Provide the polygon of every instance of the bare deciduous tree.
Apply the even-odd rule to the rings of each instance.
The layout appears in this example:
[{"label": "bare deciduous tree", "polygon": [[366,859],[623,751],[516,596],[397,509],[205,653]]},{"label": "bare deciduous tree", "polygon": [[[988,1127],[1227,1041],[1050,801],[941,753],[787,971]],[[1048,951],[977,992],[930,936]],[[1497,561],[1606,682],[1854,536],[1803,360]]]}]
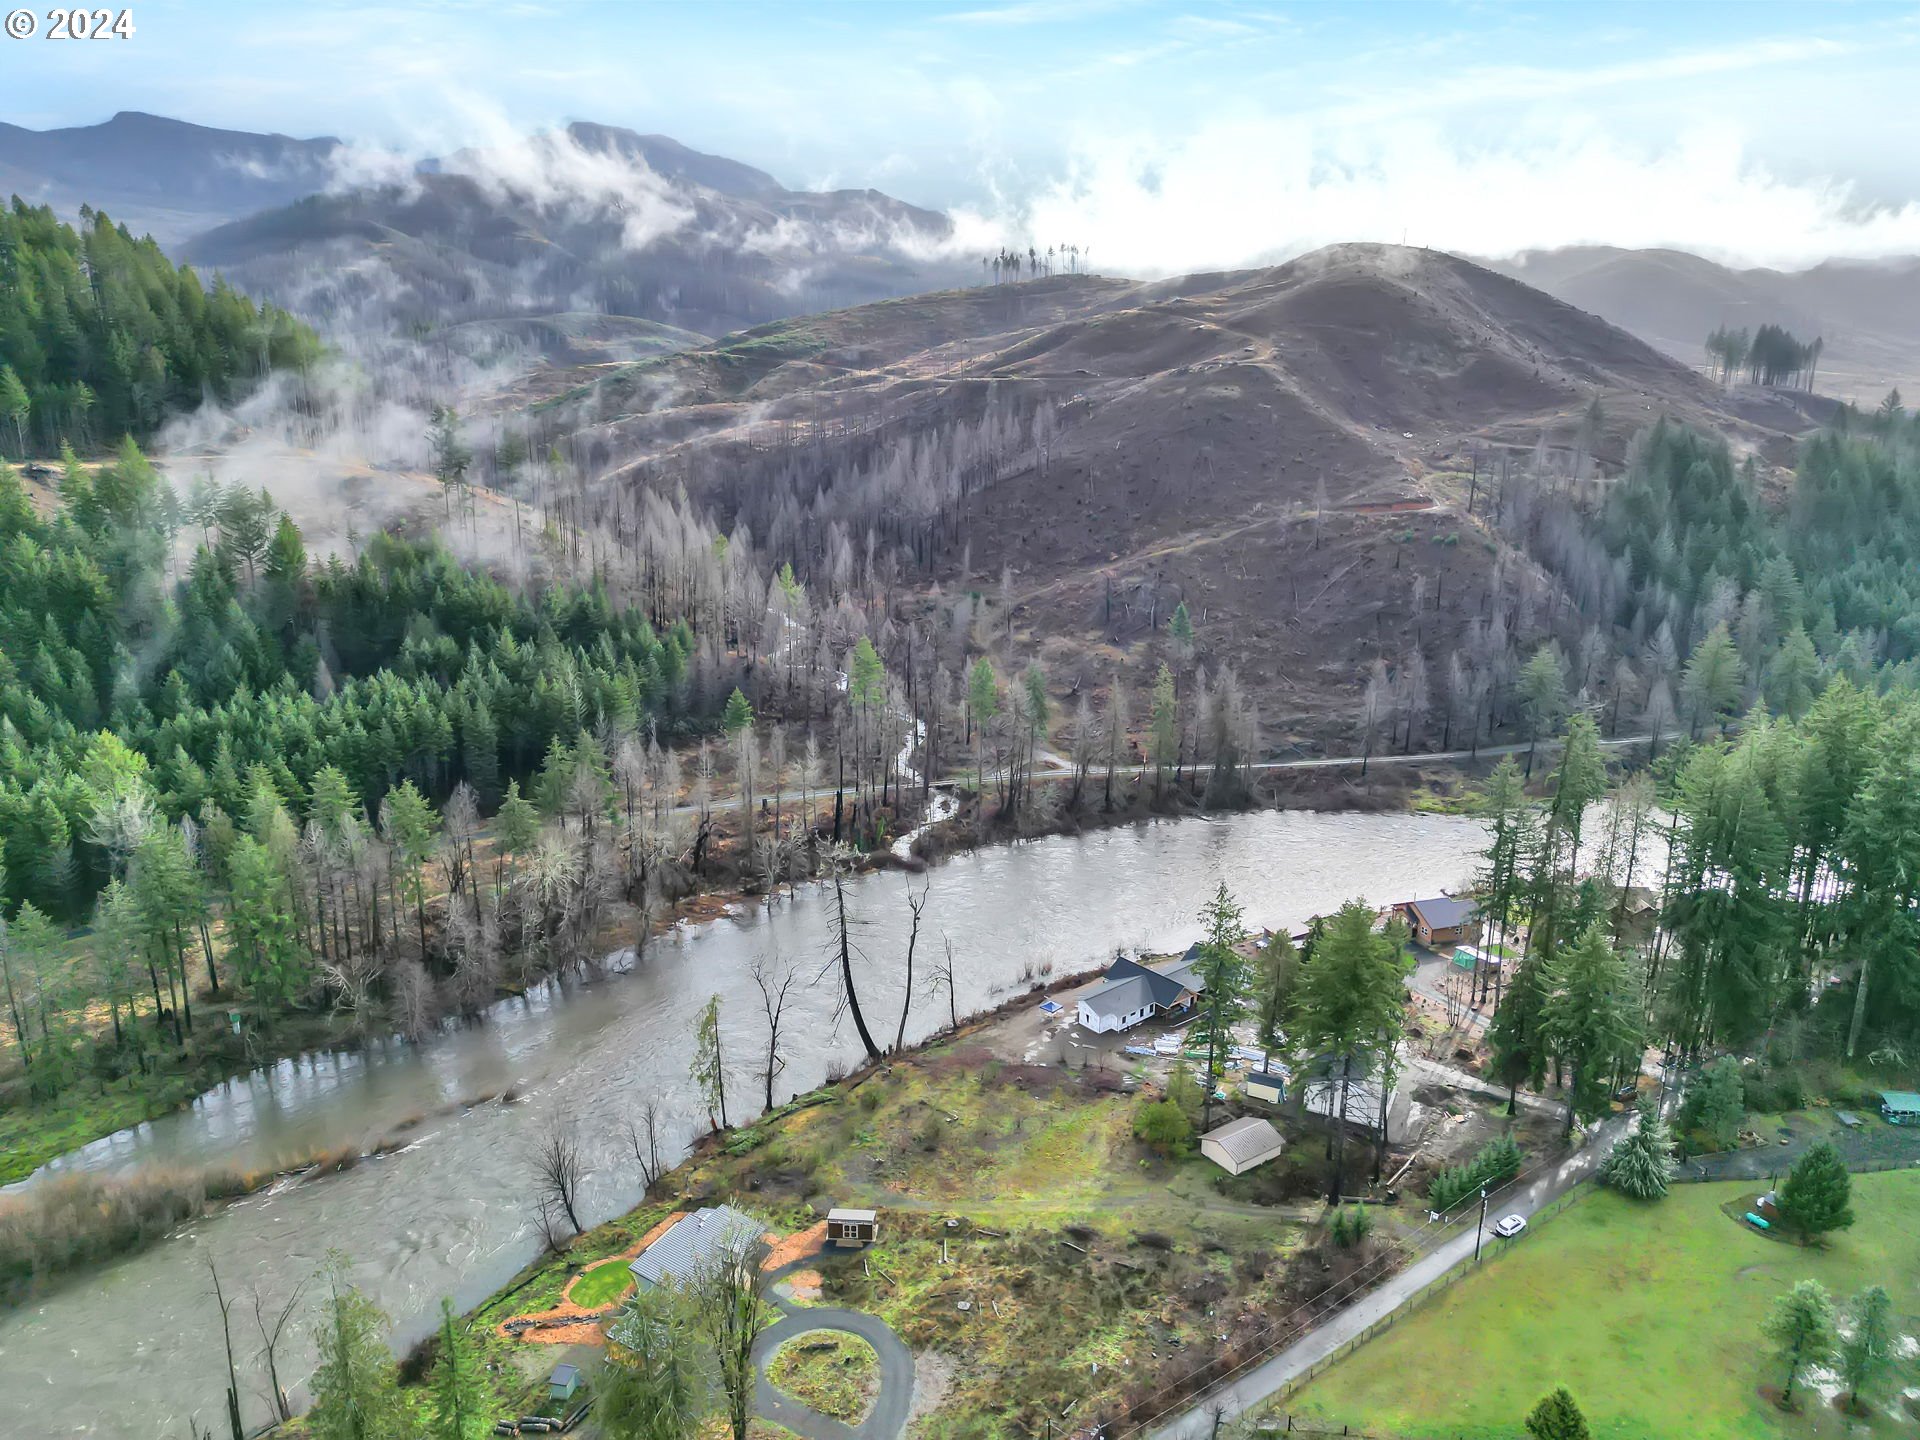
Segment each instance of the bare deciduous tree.
[{"label": "bare deciduous tree", "polygon": [[657,1099],[650,1098],[643,1103],[638,1118],[629,1116],[622,1123],[622,1135],[641,1170],[645,1190],[650,1192],[665,1170],[660,1150],[662,1111]]},{"label": "bare deciduous tree", "polygon": [[774,1083],[776,1078],[787,1066],[780,1052],[781,1030],[785,1009],[797,977],[792,967],[775,958],[756,958],[750,972],[759,990],[768,1027],[766,1052],[761,1072],[765,1088],[765,1106],[769,1111],[775,1106]]},{"label": "bare deciduous tree", "polygon": [[270,1398],[278,1420],[291,1420],[293,1412],[288,1395],[279,1378],[277,1366],[277,1351],[295,1311],[307,1280],[303,1279],[293,1289],[281,1307],[269,1320],[263,1300],[257,1286],[252,1290],[252,1308],[262,1340],[262,1346],[258,1357],[266,1367],[271,1393]]},{"label": "bare deciduous tree", "polygon": [[584,1231],[576,1210],[578,1190],[587,1170],[573,1126],[566,1119],[556,1116],[551,1119],[548,1130],[536,1140],[528,1162],[533,1172],[536,1196],[550,1211],[564,1214],[576,1236]]},{"label": "bare deciduous tree", "polygon": [[930,880],[922,886],[917,895],[909,882],[905,897],[911,914],[911,925],[905,961],[902,1008],[893,1048],[896,1052],[903,1048],[905,1030],[914,993],[914,962],[922,916],[930,890]]},{"label": "bare deciduous tree", "polygon": [[766,1247],[757,1241],[722,1246],[701,1268],[690,1287],[701,1325],[714,1352],[716,1372],[733,1440],[746,1440],[757,1374],[753,1353],[757,1338],[769,1323],[770,1307],[763,1301],[768,1282],[762,1264]]}]

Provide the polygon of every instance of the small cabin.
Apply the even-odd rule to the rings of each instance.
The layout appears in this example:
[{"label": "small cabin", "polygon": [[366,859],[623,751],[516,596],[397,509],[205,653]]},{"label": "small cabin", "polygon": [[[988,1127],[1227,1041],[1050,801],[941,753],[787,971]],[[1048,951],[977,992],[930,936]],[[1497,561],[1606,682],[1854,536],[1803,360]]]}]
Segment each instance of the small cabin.
[{"label": "small cabin", "polygon": [[580,1388],[581,1380],[580,1370],[574,1365],[569,1363],[561,1363],[555,1367],[550,1377],[549,1388],[549,1399],[556,1401],[563,1401],[572,1399]]},{"label": "small cabin", "polygon": [[1883,1093],[1881,1110],[1883,1117],[1890,1123],[1898,1125],[1920,1125],[1920,1093],[1901,1091],[1888,1091]]},{"label": "small cabin", "polygon": [[836,1207],[830,1211],[827,1220],[827,1240],[837,1248],[863,1248],[877,1242],[877,1211],[870,1209]]},{"label": "small cabin", "polygon": [[1244,1080],[1244,1092],[1247,1098],[1278,1106],[1284,1101],[1287,1081],[1284,1074],[1262,1069],[1248,1072]]}]

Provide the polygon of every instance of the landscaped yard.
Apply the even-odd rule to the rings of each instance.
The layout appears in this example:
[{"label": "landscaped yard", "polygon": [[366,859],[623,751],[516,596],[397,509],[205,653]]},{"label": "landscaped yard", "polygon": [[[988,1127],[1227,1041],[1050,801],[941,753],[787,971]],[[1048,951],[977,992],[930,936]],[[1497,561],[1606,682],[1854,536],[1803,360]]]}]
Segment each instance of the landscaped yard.
[{"label": "landscaped yard", "polygon": [[[1840,1414],[1811,1392],[1800,1415],[1784,1415],[1759,1393],[1783,1380],[1760,1329],[1771,1302],[1799,1279],[1817,1278],[1841,1299],[1870,1282],[1887,1285],[1903,1330],[1920,1330],[1920,1173],[1904,1171],[1854,1177],[1856,1224],[1822,1251],[1764,1237],[1729,1219],[1720,1207],[1754,1191],[1753,1184],[1676,1185],[1667,1199],[1646,1207],[1602,1191],[1537,1228],[1502,1258],[1354,1353],[1287,1402],[1284,1409],[1351,1425],[1356,1431],[1435,1440],[1510,1440],[1535,1401],[1558,1384],[1572,1389],[1601,1440],[1684,1435],[1690,1440],[1742,1440],[1839,1435],[1847,1429]],[[1880,1415],[1874,1429],[1883,1434],[1913,1433],[1913,1422]]]},{"label": "landscaped yard", "polygon": [[850,1424],[856,1423],[867,1413],[878,1391],[879,1361],[871,1345],[861,1337],[842,1331],[818,1331],[804,1334],[782,1346],[768,1367],[768,1378],[776,1387],[818,1412]]},{"label": "landscaped yard", "polygon": [[633,1287],[634,1281],[628,1262],[623,1257],[596,1265],[583,1273],[568,1292],[567,1298],[584,1310],[597,1310],[610,1305]]}]

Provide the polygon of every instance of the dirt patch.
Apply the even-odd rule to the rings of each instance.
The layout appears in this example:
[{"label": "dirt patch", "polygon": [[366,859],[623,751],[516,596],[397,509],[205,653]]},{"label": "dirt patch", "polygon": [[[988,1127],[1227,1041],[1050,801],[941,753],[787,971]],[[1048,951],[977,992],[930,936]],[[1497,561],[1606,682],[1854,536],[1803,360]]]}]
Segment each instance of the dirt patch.
[{"label": "dirt patch", "polygon": [[763,1264],[763,1269],[771,1271],[819,1252],[824,1246],[827,1228],[826,1221],[822,1220],[811,1226],[771,1241],[768,1254]]}]

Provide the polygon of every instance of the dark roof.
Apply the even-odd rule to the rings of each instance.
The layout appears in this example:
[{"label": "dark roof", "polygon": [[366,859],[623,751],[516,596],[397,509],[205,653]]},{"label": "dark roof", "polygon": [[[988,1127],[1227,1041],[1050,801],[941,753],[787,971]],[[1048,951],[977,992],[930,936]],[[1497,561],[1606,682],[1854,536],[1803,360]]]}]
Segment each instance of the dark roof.
[{"label": "dark roof", "polygon": [[1152,992],[1146,981],[1135,975],[1113,980],[1083,999],[1095,1014],[1105,1016],[1127,1015],[1146,1008],[1152,1000]]},{"label": "dark roof", "polygon": [[1477,913],[1477,907],[1473,900],[1443,896],[1434,898],[1414,900],[1402,903],[1426,926],[1435,930],[1455,928],[1472,919]]},{"label": "dark roof", "polygon": [[551,1383],[565,1385],[577,1379],[579,1373],[577,1367],[570,1363],[562,1363],[555,1366],[550,1378]]},{"label": "dark roof", "polygon": [[1280,1073],[1263,1070],[1252,1070],[1245,1075],[1245,1083],[1267,1085],[1284,1091],[1286,1084],[1286,1076]]},{"label": "dark roof", "polygon": [[1161,971],[1152,969],[1121,955],[1116,958],[1105,974],[1109,982],[1138,978],[1145,982],[1149,996],[1156,1005],[1164,1007],[1176,1004],[1183,992],[1191,991],[1197,993],[1204,990],[1204,982],[1187,961]]}]

